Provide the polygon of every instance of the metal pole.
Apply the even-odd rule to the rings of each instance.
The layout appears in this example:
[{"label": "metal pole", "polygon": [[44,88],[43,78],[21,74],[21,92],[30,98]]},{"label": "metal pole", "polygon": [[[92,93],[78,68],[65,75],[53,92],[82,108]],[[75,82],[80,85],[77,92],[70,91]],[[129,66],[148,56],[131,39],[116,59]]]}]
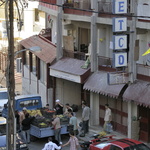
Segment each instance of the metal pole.
[{"label": "metal pole", "polygon": [[7,31],[8,35],[8,52],[7,69],[6,75],[7,81],[7,87],[9,96],[8,97],[8,110],[7,127],[7,142],[6,149],[9,150],[14,150],[14,149],[16,142],[14,142],[15,137],[14,128],[15,127],[14,124],[15,119],[13,113],[14,115],[14,91],[15,87],[14,70],[14,33],[13,18],[14,20],[13,4],[14,0],[10,0],[9,2],[8,0],[9,12],[8,23],[9,23]]}]

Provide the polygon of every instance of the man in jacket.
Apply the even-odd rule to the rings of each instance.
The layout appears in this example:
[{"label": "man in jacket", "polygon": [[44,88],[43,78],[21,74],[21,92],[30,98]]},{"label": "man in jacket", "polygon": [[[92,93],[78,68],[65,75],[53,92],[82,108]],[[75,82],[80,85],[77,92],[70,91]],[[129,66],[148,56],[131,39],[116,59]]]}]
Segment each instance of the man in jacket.
[{"label": "man in jacket", "polygon": [[82,115],[83,127],[82,128],[84,132],[84,134],[88,133],[89,131],[89,126],[90,112],[90,108],[86,105],[85,101],[83,104],[82,102],[82,109],[83,107]]},{"label": "man in jacket", "polygon": [[22,122],[22,133],[24,141],[29,144],[30,142],[30,127],[32,120],[36,117],[29,117],[29,113],[26,113],[25,118]]}]

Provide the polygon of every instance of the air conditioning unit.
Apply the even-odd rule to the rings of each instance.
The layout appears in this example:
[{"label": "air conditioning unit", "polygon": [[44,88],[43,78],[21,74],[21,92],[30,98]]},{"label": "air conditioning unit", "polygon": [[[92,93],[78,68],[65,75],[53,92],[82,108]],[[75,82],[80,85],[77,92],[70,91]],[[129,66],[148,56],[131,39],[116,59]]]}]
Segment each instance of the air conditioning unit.
[{"label": "air conditioning unit", "polygon": [[21,72],[22,70],[22,58],[17,58],[16,61],[16,70],[17,72]]}]

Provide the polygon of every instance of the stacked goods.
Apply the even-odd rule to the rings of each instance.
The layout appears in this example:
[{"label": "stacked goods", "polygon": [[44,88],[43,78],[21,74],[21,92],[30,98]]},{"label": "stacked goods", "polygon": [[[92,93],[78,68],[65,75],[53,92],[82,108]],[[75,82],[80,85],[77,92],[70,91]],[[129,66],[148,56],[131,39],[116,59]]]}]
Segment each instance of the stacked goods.
[{"label": "stacked goods", "polygon": [[60,118],[60,124],[63,125],[69,124],[69,118],[67,116],[63,116],[61,117]]},{"label": "stacked goods", "polygon": [[27,110],[27,114],[28,112],[30,116],[42,116],[41,111],[39,110]]}]

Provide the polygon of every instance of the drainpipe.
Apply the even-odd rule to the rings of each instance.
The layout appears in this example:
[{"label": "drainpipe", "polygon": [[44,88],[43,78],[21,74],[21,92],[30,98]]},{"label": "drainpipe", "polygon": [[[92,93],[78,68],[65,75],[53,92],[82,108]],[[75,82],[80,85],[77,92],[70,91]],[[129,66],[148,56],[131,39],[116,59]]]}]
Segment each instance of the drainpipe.
[{"label": "drainpipe", "polygon": [[62,7],[64,3],[64,0],[57,0],[57,5],[60,5],[58,7],[57,22],[57,28],[56,43],[56,49],[57,47],[56,54],[56,59],[58,60],[63,57],[62,41],[62,19],[63,11],[63,7]]}]

